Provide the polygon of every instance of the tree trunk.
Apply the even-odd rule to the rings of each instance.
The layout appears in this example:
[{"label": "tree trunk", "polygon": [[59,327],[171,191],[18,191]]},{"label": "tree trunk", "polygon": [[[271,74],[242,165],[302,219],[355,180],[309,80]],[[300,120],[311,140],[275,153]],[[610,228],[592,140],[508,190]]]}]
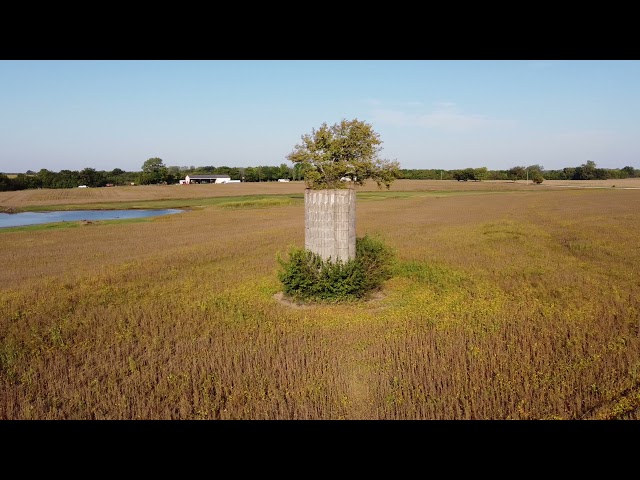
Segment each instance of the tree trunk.
[{"label": "tree trunk", "polygon": [[335,261],[339,260],[346,262],[355,258],[356,231],[356,195],[354,189],[335,189],[317,190],[305,189],[305,248],[319,255],[325,260]]}]

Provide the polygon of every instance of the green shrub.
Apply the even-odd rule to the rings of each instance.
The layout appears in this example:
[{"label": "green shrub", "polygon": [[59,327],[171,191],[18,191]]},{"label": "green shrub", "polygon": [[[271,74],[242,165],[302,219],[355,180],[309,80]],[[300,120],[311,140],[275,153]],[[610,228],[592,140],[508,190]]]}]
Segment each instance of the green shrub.
[{"label": "green shrub", "polygon": [[281,269],[277,276],[283,285],[283,291],[285,295],[300,301],[339,302],[363,299],[382,286],[383,282],[391,277],[394,253],[379,237],[366,236],[356,238],[356,255],[354,259],[345,262],[331,259],[324,260],[317,254],[305,249],[296,247],[291,248],[288,261],[277,256]]},{"label": "green shrub", "polygon": [[544,180],[544,178],[539,172],[533,171],[531,174],[531,178],[534,184],[541,184]]}]

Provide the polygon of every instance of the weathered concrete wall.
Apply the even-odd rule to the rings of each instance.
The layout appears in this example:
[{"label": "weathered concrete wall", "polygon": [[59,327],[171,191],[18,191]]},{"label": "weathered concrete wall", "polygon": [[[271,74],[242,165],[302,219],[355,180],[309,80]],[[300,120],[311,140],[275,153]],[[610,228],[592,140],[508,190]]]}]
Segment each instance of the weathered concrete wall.
[{"label": "weathered concrete wall", "polygon": [[317,190],[305,189],[305,249],[309,250],[320,255],[325,260],[329,259],[347,261],[355,258],[356,230],[356,195],[354,189],[337,189]]}]

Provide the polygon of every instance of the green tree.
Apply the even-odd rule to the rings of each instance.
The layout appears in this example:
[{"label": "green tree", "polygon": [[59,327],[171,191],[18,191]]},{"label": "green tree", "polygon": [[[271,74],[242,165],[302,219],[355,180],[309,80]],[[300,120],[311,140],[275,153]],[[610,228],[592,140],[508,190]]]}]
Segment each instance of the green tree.
[{"label": "green tree", "polygon": [[575,168],[573,179],[576,180],[593,180],[596,176],[596,163],[590,160],[580,166]]},{"label": "green tree", "polygon": [[293,167],[292,172],[292,176],[294,181],[298,180],[303,180],[305,175],[305,170],[311,167],[310,166],[309,164],[296,163]]},{"label": "green tree", "polygon": [[277,181],[280,176],[280,168],[275,166],[263,166],[262,169],[264,177],[266,181]]},{"label": "green tree", "polygon": [[0,191],[9,191],[16,190],[16,187],[13,181],[6,175],[0,173]]},{"label": "green tree", "polygon": [[14,185],[16,185],[16,190],[29,189],[42,188],[42,183],[39,175],[28,175],[19,173],[13,181]]},{"label": "green tree", "polygon": [[79,172],[78,177],[80,183],[87,186],[92,187],[99,187],[103,186],[107,183],[105,175],[103,171],[97,171],[92,168],[86,168]]},{"label": "green tree", "polygon": [[85,181],[81,181],[79,178],[80,173],[78,171],[74,171],[63,169],[57,175],[56,184],[55,182],[56,188],[73,188],[77,187],[80,183],[89,184]]},{"label": "green tree", "polygon": [[603,180],[609,179],[612,177],[611,170],[606,168],[595,168],[594,171],[594,179]]},{"label": "green tree", "polygon": [[157,184],[166,181],[167,173],[167,169],[164,164],[162,159],[156,157],[150,158],[143,163],[142,167],[141,184]]},{"label": "green tree", "polygon": [[544,167],[537,164],[526,167],[526,178],[536,184],[541,184],[544,180],[544,174],[543,176]]},{"label": "green tree", "polygon": [[37,179],[38,187],[45,188],[54,188],[55,176],[57,175],[53,172],[47,169],[41,169],[36,175]]},{"label": "green tree", "polygon": [[478,181],[486,180],[489,176],[487,167],[480,167],[475,169],[474,168],[473,175],[474,173],[474,178],[477,182]]},{"label": "green tree", "polygon": [[229,175],[231,180],[241,180],[241,173],[239,168],[235,167],[229,167],[228,175]]},{"label": "green tree", "polygon": [[309,189],[334,189],[347,188],[348,184],[342,180],[347,177],[356,185],[362,185],[369,179],[375,180],[380,188],[384,185],[388,189],[393,181],[400,176],[399,162],[378,158],[382,142],[370,124],[356,119],[350,121],[344,120],[329,127],[325,122],[319,129],[313,129],[311,134],[302,135],[302,140],[286,158],[295,164],[302,164],[308,167],[303,169],[305,183]]},{"label": "green tree", "polygon": [[517,180],[521,178],[525,178],[525,167],[521,166],[515,166],[508,170],[508,173],[512,180],[516,181]]},{"label": "green tree", "polygon": [[471,168],[467,168],[463,170],[455,170],[453,173],[453,178],[458,181],[461,181],[476,180],[475,173],[475,169]]},{"label": "green tree", "polygon": [[279,165],[278,175],[278,179],[291,179],[291,170],[290,168],[287,164],[283,163]]},{"label": "green tree", "polygon": [[167,171],[166,178],[167,183],[169,183],[173,184],[178,182],[179,180],[184,178],[181,171],[179,166],[170,166],[165,170]]},{"label": "green tree", "polygon": [[255,182],[259,181],[259,177],[257,169],[254,167],[247,167],[244,169],[243,180],[243,181],[250,182]]},{"label": "green tree", "polygon": [[565,180],[569,180],[574,178],[576,169],[575,167],[566,167],[562,169],[562,177],[559,179]]},{"label": "green tree", "polygon": [[529,173],[529,178],[532,182],[536,184],[540,184],[544,181],[544,177],[540,171],[538,170],[534,170]]}]

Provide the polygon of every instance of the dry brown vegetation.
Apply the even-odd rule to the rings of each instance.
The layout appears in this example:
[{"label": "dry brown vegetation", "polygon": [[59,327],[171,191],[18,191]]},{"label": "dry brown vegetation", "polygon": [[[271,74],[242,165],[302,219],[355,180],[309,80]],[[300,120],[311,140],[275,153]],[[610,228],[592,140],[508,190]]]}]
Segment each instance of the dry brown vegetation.
[{"label": "dry brown vegetation", "polygon": [[[305,187],[304,182],[270,182],[196,185],[181,185],[159,186],[155,185],[135,186],[122,186],[106,188],[66,189],[36,189],[11,192],[0,192],[0,209],[15,209],[45,205],[82,205],[103,203],[160,201],[164,200],[208,198],[251,195],[274,195],[303,194]],[[640,177],[627,179],[582,181],[545,180],[541,185],[534,185],[531,181],[527,184],[525,180],[514,182],[506,181],[460,182],[453,180],[399,180],[393,183],[391,192],[448,191],[496,191],[511,190],[518,191],[556,187],[591,188],[595,187],[610,188],[640,188]],[[375,183],[371,182],[361,187],[357,187],[357,191],[379,191]]]},{"label": "dry brown vegetation", "polygon": [[[637,233],[640,229],[640,191],[617,188],[613,189],[557,188],[508,182],[397,181],[388,193],[378,195],[375,184],[358,193],[357,232],[380,234],[398,255],[394,275],[377,299],[364,303],[293,308],[278,300],[277,254],[304,243],[304,208],[301,202],[256,208],[240,201],[234,209],[213,205],[142,222],[94,222],[72,228],[0,230],[0,419],[638,419],[640,415],[640,255]],[[289,183],[43,190],[0,193],[0,207],[126,202],[178,198],[204,198],[208,195],[302,194],[304,184]]]}]

